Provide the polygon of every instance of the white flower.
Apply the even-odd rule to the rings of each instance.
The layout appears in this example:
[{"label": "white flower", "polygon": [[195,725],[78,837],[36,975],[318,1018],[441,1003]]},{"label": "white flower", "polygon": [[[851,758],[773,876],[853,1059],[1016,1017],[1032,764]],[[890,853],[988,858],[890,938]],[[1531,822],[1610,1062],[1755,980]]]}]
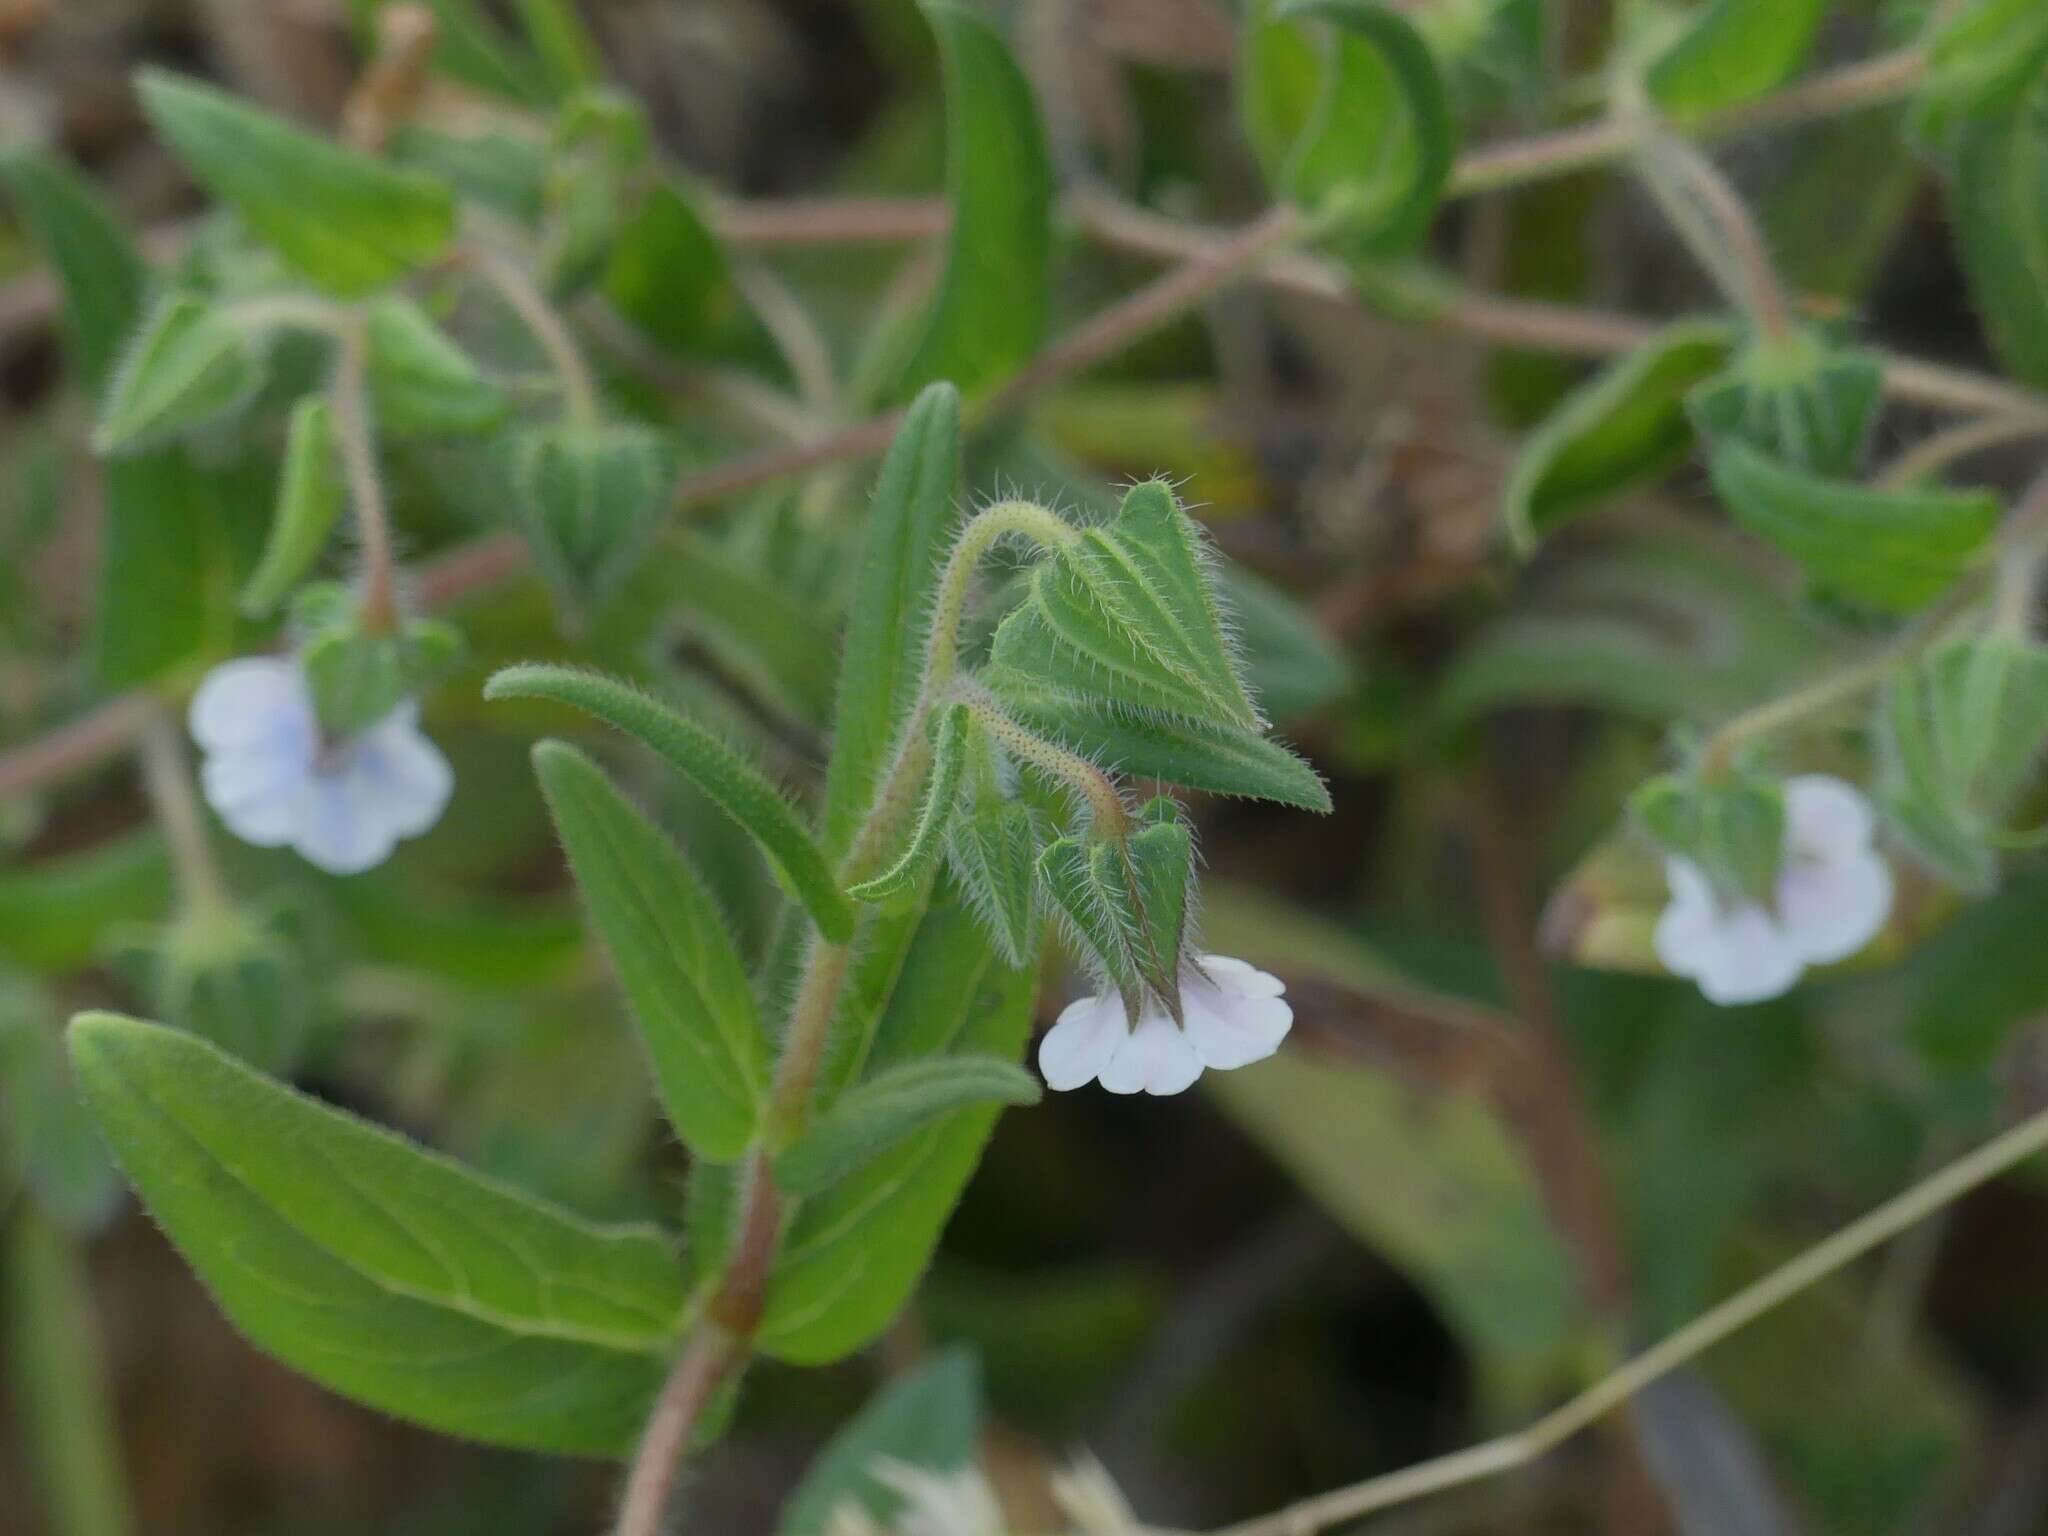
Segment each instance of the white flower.
[{"label": "white flower", "polygon": [[291,846],[310,862],[334,875],[368,870],[388,857],[399,839],[425,832],[440,816],[452,791],[453,775],[446,758],[417,728],[417,704],[408,698],[377,723],[344,742],[325,743],[302,672],[293,660],[269,657],[248,657],[227,662],[207,675],[192,700],[188,718],[192,736],[205,754],[200,780],[207,800],[233,834],[257,846]]},{"label": "white flower", "polygon": [[1160,1001],[1148,994],[1135,1027],[1130,1024],[1122,998],[1114,988],[1079,1000],[1066,1007],[1040,1045],[1038,1064],[1049,1086],[1058,1091],[1076,1088],[1096,1079],[1111,1093],[1169,1095],[1186,1090],[1207,1067],[1225,1071],[1263,1059],[1276,1051],[1291,1026],[1292,1014],[1281,980],[1238,959],[1206,954],[1184,969],[1181,986],[1183,1023],[1178,1026]]},{"label": "white flower", "polygon": [[[901,1496],[902,1504],[887,1528],[895,1536],[999,1536],[1004,1529],[1003,1514],[993,1489],[981,1471],[970,1465],[953,1471],[932,1471],[882,1456],[869,1467],[872,1478]],[[850,1497],[837,1504],[828,1516],[825,1536],[879,1536],[882,1529],[858,1500]]]},{"label": "white flower", "polygon": [[1672,899],[1655,925],[1654,944],[1659,959],[1670,972],[1694,979],[1708,1000],[1724,1005],[1761,1001],[1787,992],[1807,967],[1842,960],[1864,947],[1886,922],[1893,900],[1892,871],[1873,847],[1874,818],[1868,802],[1854,787],[1832,776],[1806,775],[1788,780],[1785,787],[1785,853],[1770,904],[1723,898],[1696,864],[1682,856],[1667,856],[1665,869]]}]

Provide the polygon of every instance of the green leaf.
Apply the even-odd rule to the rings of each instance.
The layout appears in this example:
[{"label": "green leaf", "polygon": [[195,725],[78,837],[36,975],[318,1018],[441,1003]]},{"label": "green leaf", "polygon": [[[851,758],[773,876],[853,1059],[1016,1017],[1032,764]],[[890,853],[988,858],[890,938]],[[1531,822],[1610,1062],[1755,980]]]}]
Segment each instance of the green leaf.
[{"label": "green leaf", "polygon": [[667,1115],[683,1143],[701,1157],[727,1162],[740,1156],[753,1140],[769,1075],[768,1048],[744,968],[709,893],[681,853],[619,793],[603,772],[581,754],[560,742],[542,742],[534,748],[535,769],[593,920],[611,956],[648,1048]]},{"label": "green leaf", "polygon": [[485,686],[486,699],[547,699],[587,712],[646,744],[703,791],[759,843],[781,882],[806,908],[826,938],[840,944],[851,937],[855,911],[838,886],[825,857],[786,799],[754,768],[708,732],[628,684],[597,674],[555,665],[525,664],[500,670]]},{"label": "green leaf", "polygon": [[[910,1295],[980,1155],[997,1115],[995,1106],[957,1108],[798,1208],[776,1264],[757,1344],[770,1357],[800,1364],[824,1364],[859,1349],[883,1332]],[[1002,965],[970,913],[942,882],[909,947],[866,1055],[873,1073],[903,1062],[961,1053],[1017,1059],[1031,1030],[1036,973]]]},{"label": "green leaf", "polygon": [[1808,657],[1818,669],[1841,644],[1750,559],[1739,559],[1716,538],[1659,536],[1595,546],[1549,566],[1508,612],[1488,623],[1459,652],[1439,688],[1435,709],[1440,722],[1451,726],[1497,708],[1526,705],[1585,705],[1653,722],[1717,720],[1783,687],[1786,656]]},{"label": "green leaf", "polygon": [[634,1443],[680,1325],[684,1303],[681,1267],[665,1238],[648,1227],[598,1227],[513,1192],[378,1128],[264,1079],[195,1037],[115,1015],[86,1013],[70,1027],[71,1056],[90,1108],[150,1210],[235,1324],[258,1346],[342,1395],[437,1430],[513,1447],[592,1455],[619,1455]]},{"label": "green leaf", "polygon": [[209,86],[152,68],[139,72],[135,83],[145,114],[176,156],[261,239],[308,279],[337,294],[355,297],[439,259],[456,235],[454,200],[438,183],[335,146]]},{"label": "green leaf", "polygon": [[120,1207],[121,1181],[77,1092],[61,1042],[61,1017],[54,999],[43,988],[0,974],[0,1112],[0,1176],[11,1192],[16,1178],[41,1214],[67,1230],[88,1233],[104,1227]]},{"label": "green leaf", "polygon": [[324,549],[344,502],[344,490],[329,402],[322,396],[305,396],[293,407],[270,533],[258,565],[242,589],[239,601],[244,613],[255,618],[271,612],[311,569]]},{"label": "green leaf", "polygon": [[1270,800],[1324,814],[1332,808],[1327,789],[1311,765],[1282,745],[1257,731],[1129,710],[1095,696],[1048,685],[1041,676],[1009,667],[990,667],[980,677],[1014,717],[1035,732],[1060,741],[1103,766],[1130,777],[1145,778],[1212,793]]},{"label": "green leaf", "polygon": [[1036,896],[1036,867],[1041,846],[1048,834],[1049,820],[1034,808],[1017,800],[989,799],[953,823],[948,844],[949,867],[955,884],[1009,964],[1019,967],[1035,964],[1039,948],[1040,908]]},{"label": "green leaf", "polygon": [[[549,92],[534,61],[524,56],[494,17],[476,0],[423,0],[435,20],[434,66],[439,73],[494,96],[529,106],[544,104]],[[374,51],[375,19],[384,6],[401,0],[348,0],[348,7],[365,53]]]},{"label": "green leaf", "polygon": [[1999,498],[1989,491],[1887,490],[1822,479],[1775,462],[1743,444],[1730,442],[1715,450],[1709,465],[1714,487],[1739,522],[1799,562],[1827,590],[1880,609],[1904,613],[1919,608],[1945,591],[1980,554],[2002,515]]},{"label": "green leaf", "polygon": [[938,1116],[963,1106],[987,1102],[1017,1106],[1037,1103],[1041,1089],[1033,1075],[1014,1062],[989,1056],[954,1055],[897,1064],[844,1092],[775,1162],[777,1185],[801,1198],[819,1193],[897,1145]]},{"label": "green leaf", "polygon": [[862,902],[895,905],[915,895],[938,862],[957,806],[968,757],[972,717],[965,703],[953,703],[942,708],[930,727],[935,741],[932,765],[918,819],[898,860],[890,868],[850,888],[847,894]]},{"label": "green leaf", "polygon": [[943,276],[924,330],[895,389],[897,398],[907,398],[924,385],[947,380],[971,396],[1002,382],[1036,351],[1044,336],[1050,308],[1053,179],[1042,127],[1029,85],[1000,36],[972,12],[940,0],[928,0],[923,8],[937,39],[945,85],[947,132],[947,200],[953,214]]},{"label": "green leaf", "polygon": [[1641,786],[1629,800],[1632,812],[1660,846],[1695,863],[1719,889],[1739,892],[1755,900],[1766,900],[1777,884],[1785,854],[1785,810],[1782,784],[1756,773],[1736,772],[1710,782],[1677,775],[1662,775]]},{"label": "green leaf", "polygon": [[603,59],[596,43],[570,0],[516,0],[516,9],[527,39],[553,93],[563,96],[598,83],[603,73]]},{"label": "green leaf", "polygon": [[1239,675],[1238,660],[1225,638],[1219,602],[1204,564],[1208,557],[1197,529],[1164,482],[1150,481],[1131,488],[1111,525],[1084,530],[1030,572],[1027,599],[999,625],[990,654],[994,668],[1043,679],[1051,687],[1210,723],[1254,730],[1262,724]]},{"label": "green leaf", "polygon": [[914,1372],[889,1384],[831,1438],[785,1506],[776,1536],[824,1536],[834,1511],[845,1502],[855,1504],[884,1530],[901,1507],[901,1496],[872,1475],[883,1459],[930,1471],[943,1472],[968,1466],[976,1452],[982,1407],[979,1373],[972,1353],[957,1347],[942,1351]]},{"label": "green leaf", "polygon": [[1732,327],[1717,321],[1683,321],[1668,327],[1568,395],[1520,449],[1503,496],[1503,516],[1516,547],[1525,554],[1554,529],[1610,497],[1660,478],[1686,459],[1695,438],[1684,404],[1689,390],[1724,367],[1735,345]]},{"label": "green leaf", "polygon": [[1279,721],[1311,713],[1335,701],[1351,683],[1349,660],[1300,601],[1233,562],[1224,562],[1219,573],[1234,621],[1234,638],[1241,655],[1249,692],[1263,714]]},{"label": "green leaf", "polygon": [[482,434],[500,421],[510,409],[504,390],[486,378],[476,363],[412,299],[383,295],[369,306],[366,317],[367,379],[379,428],[394,437]]},{"label": "green leaf", "polygon": [[1828,0],[1711,0],[1648,67],[1645,81],[1650,97],[1665,114],[1680,122],[1694,122],[1779,87],[1793,76],[1808,54],[1827,9]]},{"label": "green leaf", "polygon": [[681,356],[759,365],[774,358],[774,346],[735,280],[728,257],[686,186],[677,181],[655,183],[615,233],[600,282],[604,296],[619,314],[661,347]]},{"label": "green leaf", "polygon": [[1994,350],[2011,374],[2037,386],[2048,385],[2048,60],[2044,60],[2011,110],[1966,122],[1960,131],[1954,152],[1950,201],[1958,248],[1970,290]]},{"label": "green leaf", "polygon": [[69,357],[77,369],[86,395],[96,398],[102,391],[141,312],[146,272],[138,251],[89,183],[62,161],[25,151],[0,153],[0,177],[60,280]]},{"label": "green leaf", "polygon": [[1698,385],[1687,398],[1687,409],[1702,438],[1714,445],[1733,440],[1743,442],[1790,466],[1822,475],[1847,475],[1855,470],[1882,402],[1883,367],[1873,354],[1837,345],[1812,330],[1782,338],[1761,337],[1744,350],[1723,373]]},{"label": "green leaf", "polygon": [[1140,815],[1146,824],[1129,838],[1120,865],[1144,937],[1136,958],[1153,992],[1177,1004],[1180,963],[1194,875],[1193,838],[1176,802],[1163,795],[1147,803]]},{"label": "green leaf", "polygon": [[252,396],[261,382],[262,368],[244,331],[207,302],[191,294],[171,293],[157,304],[115,371],[94,432],[94,449],[103,454],[120,454],[182,434],[238,408]]},{"label": "green leaf", "polygon": [[910,406],[881,468],[856,569],[849,611],[825,801],[824,836],[827,848],[843,854],[866,815],[921,683],[928,618],[940,578],[960,468],[959,393],[951,384],[931,384]]},{"label": "green leaf", "polygon": [[838,628],[805,591],[781,579],[778,570],[698,531],[686,530],[670,536],[636,573],[635,582],[652,575],[671,609],[663,616],[714,654],[724,669],[746,688],[805,725],[823,728],[830,722],[835,676],[841,662]]},{"label": "green leaf", "polygon": [[675,457],[668,442],[655,430],[629,423],[563,423],[517,431],[508,441],[509,469],[518,512],[542,573],[565,607],[579,613],[603,603],[629,577],[657,526],[674,479]]},{"label": "green leaf", "polygon": [[127,1536],[135,1529],[90,1278],[82,1249],[31,1208],[10,1217],[1,1271],[9,1395],[49,1536]]},{"label": "green leaf", "polygon": [[[1443,79],[1428,46],[1406,18],[1369,0],[1286,0],[1251,7],[1240,67],[1239,104],[1245,128],[1274,191],[1319,216],[1342,218],[1338,227],[1357,253],[1382,257],[1411,251],[1426,235],[1456,154],[1456,129]],[[1298,24],[1306,20],[1331,23],[1328,37],[1315,36]]]},{"label": "green leaf", "polygon": [[153,824],[77,851],[0,866],[0,957],[31,971],[57,973],[79,969],[93,961],[105,929],[118,923],[154,920],[169,913],[173,884],[163,840]]},{"label": "green leaf", "polygon": [[2031,0],[1972,0],[1947,12],[1926,42],[1927,67],[1915,104],[1915,130],[1924,140],[1944,139],[1963,117],[2006,114],[2048,57],[2048,12]]}]

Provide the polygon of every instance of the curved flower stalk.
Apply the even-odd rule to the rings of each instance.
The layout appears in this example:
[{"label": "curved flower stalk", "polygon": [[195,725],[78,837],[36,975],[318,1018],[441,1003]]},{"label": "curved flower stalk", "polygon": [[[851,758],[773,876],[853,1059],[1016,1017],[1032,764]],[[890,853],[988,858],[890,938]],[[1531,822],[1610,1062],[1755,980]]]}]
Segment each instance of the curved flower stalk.
[{"label": "curved flower stalk", "polygon": [[306,678],[297,662],[284,658],[244,657],[226,663],[210,672],[192,699],[188,720],[192,736],[205,754],[200,780],[206,799],[230,831],[246,842],[265,847],[290,846],[309,862],[332,874],[358,874],[384,861],[401,839],[422,834],[440,818],[453,789],[453,773],[444,755],[418,730],[418,703],[406,697],[378,721],[342,742],[324,740]]},{"label": "curved flower stalk", "polygon": [[1694,861],[1673,853],[1664,861],[1671,897],[1655,928],[1654,943],[1658,958],[1671,973],[1694,979],[1707,999],[1723,1006],[1762,1001],[1789,991],[1808,967],[1843,960],[1864,947],[1882,927],[1893,905],[1893,880],[1889,866],[1873,846],[1874,818],[1869,802],[1853,786],[1827,775],[1804,775],[1785,782],[1785,854],[1769,903],[1726,898]]},{"label": "curved flower stalk", "polygon": [[1181,1019],[1177,1023],[1160,999],[1146,991],[1138,1020],[1133,1026],[1123,995],[1113,986],[1069,1004],[1041,1043],[1038,1060],[1049,1087],[1068,1091],[1096,1080],[1110,1093],[1167,1096],[1186,1090],[1208,1069],[1229,1070],[1264,1059],[1276,1052],[1292,1025],[1292,1011],[1280,979],[1237,958],[1204,954],[1183,968],[1180,979]]}]

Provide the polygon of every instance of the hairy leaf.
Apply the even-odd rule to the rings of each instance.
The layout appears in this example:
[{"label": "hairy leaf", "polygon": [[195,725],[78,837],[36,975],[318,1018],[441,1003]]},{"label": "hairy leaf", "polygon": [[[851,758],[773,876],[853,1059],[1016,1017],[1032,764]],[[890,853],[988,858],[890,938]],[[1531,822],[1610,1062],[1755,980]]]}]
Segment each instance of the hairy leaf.
[{"label": "hairy leaf", "polygon": [[86,393],[95,397],[101,393],[140,314],[146,273],[138,251],[91,186],[65,163],[47,156],[19,150],[0,154],[0,178],[61,281],[63,318],[70,345],[67,354],[77,369]]},{"label": "hairy leaf", "polygon": [[1970,289],[1994,349],[2012,374],[2035,385],[2048,384],[2048,57],[2044,57],[2026,89],[2008,111],[1972,119],[1961,128],[1954,151],[1950,200],[1958,247]]},{"label": "hairy leaf", "polygon": [[593,1455],[618,1454],[633,1443],[683,1314],[682,1270],[667,1242],[650,1228],[597,1227],[509,1190],[378,1128],[264,1079],[193,1036],[110,1014],[82,1014],[70,1027],[71,1054],[86,1098],[120,1161],[155,1216],[233,1321],[258,1346],[343,1395],[441,1431],[514,1447]]},{"label": "hairy leaf", "polygon": [[1713,0],[1692,16],[1682,33],[1651,62],[1645,79],[1650,96],[1665,113],[1678,121],[1695,121],[1778,87],[1797,71],[1811,47],[1827,9],[1827,0]]},{"label": "hairy leaf", "polygon": [[702,1158],[731,1161],[745,1151],[754,1136],[770,1072],[767,1045],[744,968],[712,899],[682,854],[618,792],[603,772],[576,750],[558,742],[542,742],[534,750],[535,769],[595,924],[611,955],[646,1043],[667,1115],[683,1143]]},{"label": "hairy leaf", "polygon": [[1020,801],[991,798],[955,822],[948,841],[949,867],[956,885],[1010,965],[1022,967],[1036,962],[1040,929],[1040,909],[1036,894],[1036,863],[1049,826],[1046,816]]},{"label": "hairy leaf", "polygon": [[697,207],[693,194],[681,182],[663,181],[653,186],[615,234],[600,284],[606,300],[626,319],[658,345],[681,356],[754,364],[772,360],[774,349],[763,326],[737,284],[724,250]]},{"label": "hairy leaf", "polygon": [[94,447],[103,454],[123,454],[176,436],[234,410],[250,398],[261,383],[261,366],[245,333],[206,301],[192,294],[172,293],[156,305],[114,372],[94,434]]},{"label": "hairy leaf", "polygon": [[1041,1095],[1037,1080],[1016,1062],[988,1056],[953,1055],[906,1062],[882,1071],[845,1092],[775,1161],[777,1184],[798,1197],[817,1194],[895,1146],[940,1115],[966,1105],[987,1102],[1015,1105],[1034,1104]]},{"label": "hairy leaf", "polygon": [[324,397],[308,396],[296,402],[289,423],[285,454],[269,536],[259,563],[242,589],[239,601],[244,613],[258,617],[274,609],[317,562],[341,511],[345,495],[329,403]]},{"label": "hairy leaf", "polygon": [[757,840],[783,884],[804,904],[826,938],[843,943],[852,933],[853,908],[839,888],[824,855],[785,798],[754,768],[702,727],[678,715],[629,684],[576,668],[530,663],[501,670],[485,686],[488,699],[547,699],[584,711],[644,742],[699,788]]},{"label": "hairy leaf", "polygon": [[954,703],[942,709],[931,726],[935,742],[932,765],[919,815],[899,858],[891,867],[848,890],[855,900],[880,904],[897,904],[915,895],[938,862],[957,806],[968,757],[972,718],[966,704]]},{"label": "hairy leaf", "polygon": [[330,144],[212,87],[156,69],[144,69],[135,81],[145,114],[176,156],[259,237],[306,277],[335,293],[351,297],[381,286],[442,256],[456,233],[453,198],[437,183]]},{"label": "hairy leaf", "polygon": [[413,300],[386,295],[371,303],[366,315],[367,379],[380,429],[394,437],[480,434],[499,422],[510,408],[505,391],[486,377],[476,363]]}]

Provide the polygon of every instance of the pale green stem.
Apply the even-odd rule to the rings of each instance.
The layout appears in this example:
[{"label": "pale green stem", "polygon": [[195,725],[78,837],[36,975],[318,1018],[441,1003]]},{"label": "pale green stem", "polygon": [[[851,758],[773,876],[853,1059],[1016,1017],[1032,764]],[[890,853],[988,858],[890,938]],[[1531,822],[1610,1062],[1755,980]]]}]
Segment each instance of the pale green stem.
[{"label": "pale green stem", "polygon": [[592,426],[601,418],[598,395],[584,357],[566,324],[527,274],[513,262],[493,249],[479,245],[466,249],[464,259],[489,284],[541,348],[562,389],[565,411],[571,421],[580,426]]},{"label": "pale green stem", "polygon": [[1220,1536],[1308,1536],[1329,1526],[1525,1466],[1742,1328],[1988,1181],[2048,1147],[2048,1110],[2043,1110],[1865,1215],[1673,1333],[1522,1431],[1291,1505],[1274,1513],[1225,1528]]},{"label": "pale green stem", "polygon": [[1128,832],[1130,816],[1114,781],[1095,764],[1032,733],[1005,714],[985,692],[962,690],[963,697],[975,719],[999,745],[1015,757],[1071,787],[1088,805],[1096,831],[1120,842]]},{"label": "pale green stem", "polygon": [[979,563],[1004,537],[1021,536],[1048,550],[1061,549],[1079,537],[1075,529],[1052,511],[1024,499],[994,503],[973,518],[960,533],[947,560],[933,608],[920,704],[925,705],[950,683],[956,669],[959,632],[973,574]]},{"label": "pale green stem", "polygon": [[1748,315],[1762,336],[1784,338],[1794,330],[1792,311],[1759,226],[1738,192],[1704,154],[1685,140],[1661,132],[1644,141],[1638,162],[1646,185],[1676,231],[1731,300]]},{"label": "pale green stem", "polygon": [[167,846],[184,913],[189,916],[224,910],[228,904],[226,889],[217,866],[177,725],[169,711],[159,708],[144,729],[139,742],[141,770],[145,791]]}]

